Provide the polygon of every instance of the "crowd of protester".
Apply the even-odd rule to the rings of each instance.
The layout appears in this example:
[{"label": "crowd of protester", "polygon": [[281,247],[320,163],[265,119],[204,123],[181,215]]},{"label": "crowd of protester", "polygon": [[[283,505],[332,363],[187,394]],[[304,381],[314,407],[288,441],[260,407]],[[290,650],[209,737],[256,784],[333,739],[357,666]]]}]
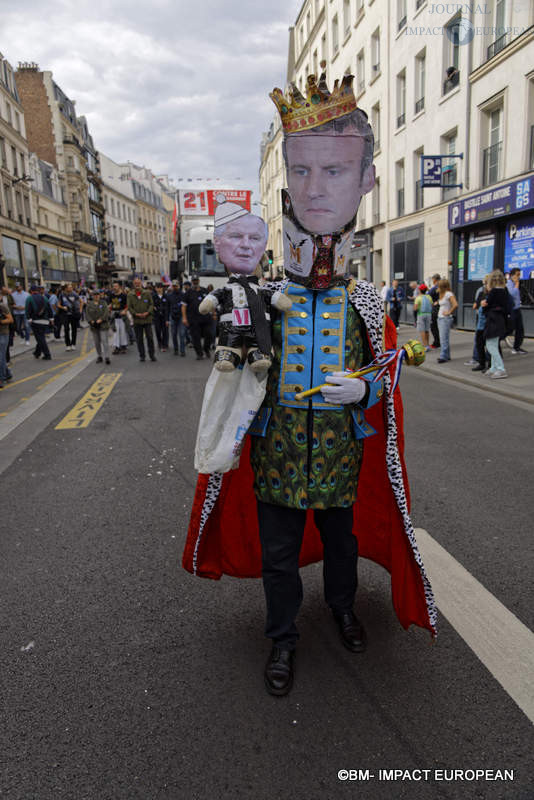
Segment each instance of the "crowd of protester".
[{"label": "crowd of protester", "polygon": [[[217,327],[216,315],[201,315],[198,309],[202,300],[214,287],[200,287],[199,279],[194,277],[191,281],[150,284],[145,286],[138,277],[130,284],[115,282],[109,287],[81,286],[65,283],[47,288],[34,283],[28,293],[19,282],[12,290],[5,286],[0,289],[0,390],[12,379],[10,351],[16,336],[29,348],[32,334],[35,341],[33,354],[36,359],[52,360],[48,339],[64,340],[66,351],[76,351],[78,330],[86,322],[92,333],[98,363],[111,364],[111,356],[125,354],[131,345],[136,345],[140,361],[157,360],[156,349],[162,354],[171,349],[175,356],[186,357],[186,346],[193,348],[198,360],[210,357],[215,344]],[[513,356],[527,353],[523,347],[524,333],[521,305],[526,298],[521,295],[520,269],[513,269],[506,275],[498,269],[486,275],[472,303],[477,318],[472,358],[464,364],[495,379],[508,377],[502,357],[502,344],[508,346]],[[428,284],[412,282],[409,287],[411,291],[407,298],[397,279],[390,288],[382,281],[380,292],[385,306],[398,331],[403,304],[412,299],[415,326],[426,350],[439,350],[438,363],[450,362],[450,332],[458,305],[448,280],[435,273]]]},{"label": "crowd of protester", "polygon": [[64,340],[65,351],[76,351],[79,327],[87,325],[91,331],[97,356],[97,363],[111,364],[111,356],[125,354],[132,345],[136,345],[140,361],[145,362],[147,353],[151,361],[157,361],[156,348],[162,354],[171,349],[175,356],[185,357],[188,346],[194,349],[197,359],[209,358],[215,343],[217,321],[215,317],[200,314],[198,310],[200,303],[213,286],[201,287],[198,278],[193,277],[192,281],[150,284],[144,285],[138,277],[130,284],[115,282],[109,287],[88,286],[65,283],[47,288],[37,284],[31,285],[29,292],[18,282],[13,290],[5,286],[0,289],[0,390],[12,379],[11,364],[11,353],[16,337],[20,339],[24,347],[31,347],[32,334],[34,339],[33,355],[36,359],[51,360],[50,339]]}]

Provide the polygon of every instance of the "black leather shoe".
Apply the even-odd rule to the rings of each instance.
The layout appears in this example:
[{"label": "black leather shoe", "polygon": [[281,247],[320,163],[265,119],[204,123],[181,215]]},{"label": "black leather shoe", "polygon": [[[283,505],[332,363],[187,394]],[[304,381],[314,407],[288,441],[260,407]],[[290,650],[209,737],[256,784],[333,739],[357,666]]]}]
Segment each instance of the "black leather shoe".
[{"label": "black leather shoe", "polygon": [[341,614],[333,613],[339,628],[341,639],[346,648],[354,652],[363,652],[366,648],[367,637],[363,626],[352,611]]},{"label": "black leather shoe", "polygon": [[281,696],[288,694],[292,687],[294,674],[293,671],[294,651],[285,650],[275,646],[273,646],[264,671],[264,679],[267,692],[272,695]]}]

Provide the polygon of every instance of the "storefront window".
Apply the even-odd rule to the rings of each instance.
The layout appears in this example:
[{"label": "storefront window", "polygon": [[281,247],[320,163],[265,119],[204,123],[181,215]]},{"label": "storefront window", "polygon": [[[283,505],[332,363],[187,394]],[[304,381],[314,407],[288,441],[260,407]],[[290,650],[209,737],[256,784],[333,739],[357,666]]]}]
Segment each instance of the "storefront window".
[{"label": "storefront window", "polygon": [[39,280],[40,276],[38,265],[36,249],[35,245],[30,244],[25,242],[23,246],[24,248],[24,257],[28,276]]},{"label": "storefront window", "polygon": [[61,270],[61,265],[59,259],[58,250],[54,248],[41,245],[41,260],[43,269],[48,270]]},{"label": "storefront window", "polygon": [[6,264],[6,274],[23,279],[24,277],[24,271],[22,265],[20,247],[20,242],[17,240],[6,236],[2,236],[2,254]]},{"label": "storefront window", "polygon": [[67,272],[72,273],[76,273],[76,265],[73,252],[67,251],[62,251],[61,256],[62,254],[62,261],[63,269]]}]

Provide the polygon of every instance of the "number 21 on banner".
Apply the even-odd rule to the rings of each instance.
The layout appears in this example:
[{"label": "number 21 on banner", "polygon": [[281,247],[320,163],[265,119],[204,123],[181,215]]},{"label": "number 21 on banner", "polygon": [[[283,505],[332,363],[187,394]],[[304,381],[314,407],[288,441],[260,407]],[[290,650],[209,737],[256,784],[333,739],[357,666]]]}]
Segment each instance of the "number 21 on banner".
[{"label": "number 21 on banner", "polygon": [[183,214],[200,214],[198,215],[208,214],[208,205],[206,193],[205,191],[189,191],[187,192],[181,193],[182,209],[181,208]]}]

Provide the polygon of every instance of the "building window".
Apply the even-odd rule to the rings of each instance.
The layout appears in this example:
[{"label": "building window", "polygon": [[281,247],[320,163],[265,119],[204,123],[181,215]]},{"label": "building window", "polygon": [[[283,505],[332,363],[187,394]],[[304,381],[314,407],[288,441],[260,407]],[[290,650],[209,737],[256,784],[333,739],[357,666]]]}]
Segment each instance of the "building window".
[{"label": "building window", "polygon": [[443,86],[443,94],[446,94],[459,85],[460,78],[459,63],[459,52],[460,44],[463,44],[461,22],[461,16],[457,16],[446,25],[443,38],[444,46],[444,62],[445,80]]},{"label": "building window", "polygon": [[423,110],[425,105],[425,84],[426,62],[426,50],[424,50],[416,56],[415,63],[415,79],[416,83],[415,88],[415,95],[416,99],[415,106],[415,114],[416,114]]},{"label": "building window", "polygon": [[[456,158],[442,159],[442,182],[443,186],[442,193],[442,201],[448,200],[458,195],[458,189],[454,186],[459,183],[458,177],[459,159]],[[457,129],[441,138],[442,152],[449,155],[455,154],[457,146]]]},{"label": "building window", "polygon": [[397,0],[397,15],[398,31],[402,30],[406,25],[407,21],[406,0]]},{"label": "building window", "polygon": [[371,78],[377,75],[380,71],[380,30],[378,27],[372,35],[371,40],[371,50],[372,72]]},{"label": "building window", "polygon": [[402,159],[396,162],[396,182],[397,204],[396,202],[397,210],[397,216],[404,216],[405,204],[404,171],[404,160]]},{"label": "building window", "polygon": [[327,46],[326,33],[322,35],[321,40],[321,60],[327,60]]},{"label": "building window", "polygon": [[332,46],[334,57],[338,53],[339,47],[339,33],[338,18],[336,13],[332,20]]},{"label": "building window", "polygon": [[405,125],[406,118],[405,117],[406,91],[406,73],[404,69],[402,72],[397,75],[397,129]]},{"label": "building window", "polygon": [[380,148],[380,104],[378,103],[372,107],[371,118],[371,123],[373,131],[374,137],[374,152],[378,151]]},{"label": "building window", "polygon": [[357,65],[356,69],[357,81],[358,93],[364,92],[365,88],[365,70],[364,49],[362,48],[357,56]]},{"label": "building window", "polygon": [[503,108],[501,106],[486,112],[486,124],[488,132],[487,137],[488,146],[483,151],[483,186],[487,186],[497,182],[502,178],[502,155],[503,151],[502,128]]},{"label": "building window", "polygon": [[114,199],[112,198],[110,198],[111,208],[111,214],[114,218],[115,214],[115,206]]},{"label": "building window", "polygon": [[5,143],[5,139],[2,137],[0,137],[0,167],[4,167],[5,168],[7,167],[6,154]]},{"label": "building window", "polygon": [[351,29],[350,12],[350,0],[343,0],[343,25],[344,37],[347,37],[350,33]]},{"label": "building window", "polygon": [[11,147],[12,163],[12,172],[14,176],[18,176],[18,165],[16,149],[13,147]]},{"label": "building window", "polygon": [[379,224],[380,220],[380,179],[378,176],[375,180],[375,184],[373,190],[372,198],[373,220],[373,225]]},{"label": "building window", "polygon": [[510,43],[511,39],[510,32],[506,30],[505,26],[506,10],[506,0],[496,0],[494,8],[494,22],[493,29],[496,37],[487,48],[487,58],[488,60],[501,51]]}]

